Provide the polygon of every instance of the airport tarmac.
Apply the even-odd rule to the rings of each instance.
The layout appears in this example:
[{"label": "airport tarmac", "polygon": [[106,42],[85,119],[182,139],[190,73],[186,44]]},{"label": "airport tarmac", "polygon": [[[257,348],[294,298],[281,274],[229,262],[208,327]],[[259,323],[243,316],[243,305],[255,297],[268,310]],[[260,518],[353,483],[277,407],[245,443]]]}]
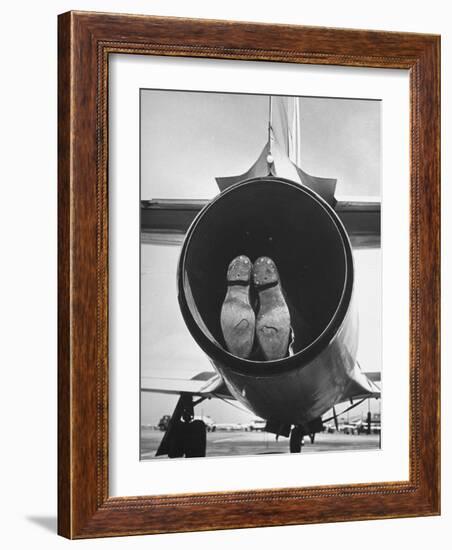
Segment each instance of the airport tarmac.
[{"label": "airport tarmac", "polygon": [[[289,453],[289,439],[281,436],[277,441],[274,434],[263,432],[235,431],[216,431],[207,433],[207,450],[206,455],[210,457],[217,456],[238,456],[268,454],[278,454]],[[380,448],[380,438],[378,434],[371,434],[351,435],[335,432],[337,433],[317,433],[315,439],[315,443],[311,444],[309,437],[305,437],[305,443],[302,449],[302,453],[334,451],[365,450],[372,450]],[[155,453],[163,436],[163,432],[151,429],[141,428],[141,459],[145,460],[155,458]],[[167,458],[165,455],[157,458]]]}]

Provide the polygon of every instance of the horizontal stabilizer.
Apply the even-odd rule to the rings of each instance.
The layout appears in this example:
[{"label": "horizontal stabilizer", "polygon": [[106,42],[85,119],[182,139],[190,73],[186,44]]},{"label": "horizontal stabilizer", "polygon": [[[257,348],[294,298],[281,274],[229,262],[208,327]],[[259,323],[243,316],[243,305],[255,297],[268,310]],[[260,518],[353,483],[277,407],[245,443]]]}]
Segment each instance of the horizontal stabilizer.
[{"label": "horizontal stabilizer", "polygon": [[179,395],[184,393],[202,397],[219,397],[231,399],[232,397],[225,385],[221,376],[215,372],[211,371],[202,371],[195,376],[189,379],[185,378],[142,377],[141,382],[141,391],[173,395]]},{"label": "horizontal stabilizer", "polygon": [[[141,202],[141,220],[142,242],[153,244],[182,245],[187,230],[197,215],[209,202],[208,200],[168,199],[157,199]],[[366,200],[361,197],[340,197],[335,206],[335,210],[345,227],[354,248],[374,248],[380,246],[380,201]]]}]

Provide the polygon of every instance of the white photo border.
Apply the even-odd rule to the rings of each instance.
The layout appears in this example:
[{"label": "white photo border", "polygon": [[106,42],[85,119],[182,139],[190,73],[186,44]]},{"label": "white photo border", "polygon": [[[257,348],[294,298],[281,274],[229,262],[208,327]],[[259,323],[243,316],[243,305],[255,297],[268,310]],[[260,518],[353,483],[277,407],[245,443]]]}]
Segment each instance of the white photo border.
[{"label": "white photo border", "polygon": [[[320,485],[405,481],[409,479],[409,112],[409,79],[408,70],[356,68],[279,63],[110,54],[109,69],[109,380],[109,496],[130,496],[315,486]],[[364,451],[254,456],[218,457],[208,459],[139,461],[140,415],[139,401],[140,381],[140,290],[140,233],[139,96],[141,88],[175,89],[201,91],[382,99],[382,244],[383,364],[382,373],[384,388],[382,447],[379,451]]]}]

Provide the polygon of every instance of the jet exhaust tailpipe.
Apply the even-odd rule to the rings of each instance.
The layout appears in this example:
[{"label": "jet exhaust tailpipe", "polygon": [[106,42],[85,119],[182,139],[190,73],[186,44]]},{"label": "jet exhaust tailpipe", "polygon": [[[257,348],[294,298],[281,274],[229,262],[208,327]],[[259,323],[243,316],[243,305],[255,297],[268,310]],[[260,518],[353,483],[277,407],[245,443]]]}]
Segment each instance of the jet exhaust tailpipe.
[{"label": "jet exhaust tailpipe", "polygon": [[[351,245],[347,234],[335,211],[313,191],[289,180],[271,176],[244,181],[226,189],[201,211],[187,232],[179,260],[178,281],[179,302],[184,319],[191,334],[221,374],[233,395],[260,416],[295,424],[316,418],[328,409],[332,400],[338,400],[349,381],[348,376],[355,364],[357,341],[357,323],[352,302],[354,272]],[[294,340],[291,356],[274,361],[254,361],[233,356],[227,351],[220,326],[220,312],[226,292],[226,273],[230,260],[239,255],[247,255],[253,263],[259,256],[268,256],[276,262],[291,315]],[[322,388],[321,396],[317,390],[320,384]]]}]

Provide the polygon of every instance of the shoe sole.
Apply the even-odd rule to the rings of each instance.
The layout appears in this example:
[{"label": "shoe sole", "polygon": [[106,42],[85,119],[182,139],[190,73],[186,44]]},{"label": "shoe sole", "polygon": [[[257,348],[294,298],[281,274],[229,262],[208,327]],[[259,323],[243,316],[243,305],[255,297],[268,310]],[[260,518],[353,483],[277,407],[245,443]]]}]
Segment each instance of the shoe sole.
[{"label": "shoe sole", "polygon": [[227,273],[227,282],[228,286],[220,317],[222,332],[228,351],[235,356],[242,358],[248,358],[251,353],[253,346],[255,334],[255,314],[250,303],[250,286],[252,266],[251,262],[247,256],[238,256],[230,263]]},{"label": "shoe sole", "polygon": [[258,342],[266,360],[276,360],[287,356],[288,351],[291,326],[290,313],[283,294],[278,271],[274,262],[269,257],[261,257],[254,263],[253,270],[253,280],[254,286],[259,296],[259,310],[256,321],[256,334]]}]

